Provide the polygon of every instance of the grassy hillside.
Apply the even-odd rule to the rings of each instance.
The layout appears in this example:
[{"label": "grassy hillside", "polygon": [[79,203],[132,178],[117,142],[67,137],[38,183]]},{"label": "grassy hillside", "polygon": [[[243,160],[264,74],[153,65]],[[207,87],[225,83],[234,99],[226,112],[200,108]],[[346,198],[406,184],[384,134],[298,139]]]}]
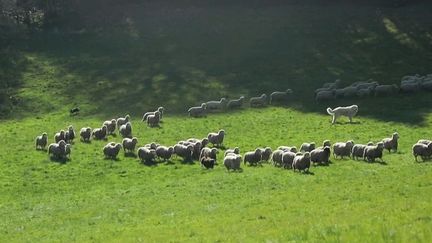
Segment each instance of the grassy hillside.
[{"label": "grassy hillside", "polygon": [[[13,110],[0,118],[0,242],[104,241],[120,242],[153,241],[241,241],[268,241],[431,242],[432,208],[430,203],[432,188],[431,162],[415,163],[411,151],[411,145],[421,138],[432,139],[432,118],[430,93],[361,100],[341,100],[317,103],[313,99],[313,89],[339,77],[345,84],[371,78],[383,83],[398,83],[403,75],[415,73],[430,73],[432,34],[430,3],[415,4],[400,8],[373,4],[330,4],[320,0],[320,4],[252,4],[247,7],[236,4],[192,5],[145,4],[112,6],[124,16],[123,21],[103,28],[33,33],[23,38],[0,36],[1,52],[0,81],[8,81],[6,93],[15,97],[13,104],[1,95],[0,103]],[[368,163],[360,161],[333,159],[329,166],[312,167],[310,174],[295,173],[266,164],[256,167],[243,166],[242,173],[229,173],[220,165],[213,170],[203,170],[197,163],[186,164],[175,158],[170,162],[147,166],[140,163],[137,158],[120,155],[118,161],[104,160],[101,148],[109,141],[121,141],[121,137],[110,137],[108,141],[93,141],[90,145],[75,141],[70,161],[64,164],[49,160],[45,152],[34,150],[34,137],[46,131],[52,143],[54,133],[72,124],[77,129],[85,126],[98,127],[104,121],[127,113],[132,115],[133,131],[141,145],[154,141],[168,146],[191,137],[202,138],[212,131],[226,129],[225,147],[239,146],[242,153],[260,146],[299,145],[303,142],[330,140],[334,142],[352,139],[357,143],[376,142],[396,131],[401,135],[398,153],[384,154],[384,163]],[[192,119],[185,116],[186,107],[223,96],[231,98],[243,95],[249,96],[287,88],[294,88],[295,96],[290,103],[259,109],[248,108],[227,113],[213,114],[203,119]],[[355,124],[340,123],[332,126],[324,107],[356,103],[361,107]],[[139,121],[142,113],[161,105],[168,109],[161,128],[149,128]],[[78,105],[83,112],[71,118],[67,110]]]}]

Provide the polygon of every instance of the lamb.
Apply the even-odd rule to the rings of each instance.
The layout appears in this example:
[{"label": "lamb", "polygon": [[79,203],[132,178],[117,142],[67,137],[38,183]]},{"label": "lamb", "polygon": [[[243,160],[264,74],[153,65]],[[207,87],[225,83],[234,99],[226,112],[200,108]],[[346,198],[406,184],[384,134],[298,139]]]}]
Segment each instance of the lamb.
[{"label": "lamb", "polygon": [[192,158],[196,160],[200,160],[199,159],[201,152],[202,148],[204,148],[201,143],[201,142],[198,141],[198,142],[192,144],[193,147]]},{"label": "lamb", "polygon": [[250,152],[246,152],[244,155],[244,164],[248,163],[247,162],[251,165],[257,165],[261,160],[261,151],[260,149],[256,149],[255,151]]},{"label": "lamb", "polygon": [[47,145],[48,140],[47,133],[43,132],[45,133],[42,133],[42,135],[36,137],[35,141],[36,145],[36,150],[44,150]]},{"label": "lamb", "polygon": [[300,152],[310,152],[314,149],[315,149],[316,146],[314,142],[310,142],[312,143],[303,143],[300,148]]},{"label": "lamb", "polygon": [[65,152],[66,142],[63,140],[61,140],[57,143],[51,143],[48,147],[48,155],[52,155],[54,158],[59,159],[64,158],[66,150]]},{"label": "lamb", "polygon": [[402,83],[400,87],[401,92],[408,93],[414,93],[419,91],[420,89],[420,85],[419,83],[411,82],[409,83]]},{"label": "lamb", "polygon": [[295,172],[295,170],[304,171],[309,171],[310,166],[311,162],[310,153],[308,152],[306,152],[302,155],[296,155],[293,161],[292,167]]},{"label": "lamb", "polygon": [[162,114],[158,111],[157,111],[153,114],[155,115],[148,115],[147,118],[147,122],[148,126],[153,127],[159,126],[160,120],[160,114]]},{"label": "lamb", "polygon": [[80,133],[81,141],[86,142],[90,142],[90,140],[92,133],[92,129],[89,127],[83,127],[82,129],[81,127]]},{"label": "lamb", "polygon": [[155,151],[157,156],[165,161],[170,159],[172,155],[174,152],[174,147],[170,146],[171,147],[162,146],[158,146]]},{"label": "lamb", "polygon": [[382,158],[382,154],[384,147],[383,141],[376,144],[378,145],[372,146],[366,146],[363,156],[364,161],[366,161],[366,160],[370,162],[370,161],[374,162],[376,158],[380,158],[381,161],[383,161]]},{"label": "lamb", "polygon": [[122,145],[125,153],[127,152],[131,152],[133,153],[138,142],[138,139],[135,137],[131,138],[133,139],[128,138],[124,138],[122,141]]},{"label": "lamb", "polygon": [[107,128],[107,134],[114,134],[116,127],[116,120],[114,119],[110,120],[108,120],[104,122],[102,126],[106,126]]},{"label": "lamb", "polygon": [[65,141],[68,142],[68,141],[72,142],[75,138],[75,132],[72,125],[71,124],[68,128],[68,129],[65,133]]},{"label": "lamb", "polygon": [[253,107],[257,107],[261,106],[262,107],[266,105],[267,101],[267,95],[265,94],[263,94],[259,97],[254,97],[250,98],[250,106]]},{"label": "lamb", "polygon": [[261,160],[267,162],[268,162],[268,159],[269,161],[271,154],[272,156],[272,149],[269,147],[265,147],[267,148],[262,149],[264,148],[260,148],[261,152],[261,158],[262,156]]},{"label": "lamb", "polygon": [[219,147],[222,145],[224,139],[225,131],[223,130],[219,130],[218,133],[209,133],[207,139],[208,137],[208,141],[214,145],[214,146]]},{"label": "lamb", "polygon": [[290,89],[288,89],[284,91],[277,91],[273,92],[270,94],[270,98],[269,102],[270,104],[275,101],[285,101],[292,95],[293,91]]},{"label": "lamb", "polygon": [[212,159],[216,160],[217,153],[219,153],[219,151],[215,148],[211,148],[211,149],[206,147],[202,149],[199,157],[200,160],[205,157],[208,157]]},{"label": "lamb", "polygon": [[289,151],[287,152],[283,152],[282,155],[282,163],[281,163],[284,169],[291,169],[292,167],[293,162],[295,157],[296,157],[296,153]]},{"label": "lamb", "polygon": [[322,163],[327,164],[329,163],[330,154],[331,154],[329,146],[325,146],[324,148],[319,148],[315,149],[310,152],[311,161],[315,163],[322,164]]},{"label": "lamb", "polygon": [[121,118],[118,118],[116,122],[117,122],[117,128],[121,128],[120,127],[128,122],[129,122],[130,118],[129,114],[128,116],[127,114],[124,118],[120,117]]},{"label": "lamb", "polygon": [[55,134],[54,139],[55,143],[57,143],[61,141],[62,140],[66,141],[64,140],[66,140],[65,137],[65,132],[66,131],[62,130],[61,131]]},{"label": "lamb", "polygon": [[148,116],[153,115],[155,115],[156,112],[159,112],[160,116],[159,114],[160,120],[162,120],[163,113],[164,111],[164,107],[157,107],[159,108],[155,111],[151,112],[147,112],[143,115],[142,120],[142,121],[146,121]]},{"label": "lamb", "polygon": [[246,97],[242,96],[241,95],[239,99],[231,100],[227,103],[227,108],[229,109],[240,108],[244,105],[243,104],[245,98]]},{"label": "lamb", "polygon": [[384,138],[382,141],[384,145],[384,149],[387,149],[389,152],[390,154],[391,150],[394,150],[396,153],[398,146],[398,142],[399,136],[397,132],[393,133],[391,138]]},{"label": "lamb", "polygon": [[356,105],[350,105],[352,106],[340,107],[336,107],[335,109],[327,108],[327,113],[330,115],[332,115],[332,124],[334,124],[339,117],[343,116],[347,116],[349,119],[350,123],[352,123],[352,118],[357,114],[358,110],[358,106]]},{"label": "lamb", "polygon": [[192,161],[192,157],[193,147],[192,145],[187,146],[179,144],[177,144],[174,146],[174,150],[175,154],[183,158],[184,162],[187,162]]},{"label": "lamb", "polygon": [[202,103],[201,106],[196,107],[192,107],[188,109],[189,116],[192,117],[202,117],[206,116],[206,103]]},{"label": "lamb", "polygon": [[205,167],[207,169],[213,169],[215,165],[215,159],[207,157],[204,157],[200,159],[200,162],[201,166]]},{"label": "lamb", "polygon": [[315,96],[316,101],[319,101],[332,100],[336,98],[334,90],[329,90],[327,91],[324,90],[317,92]]},{"label": "lamb", "polygon": [[227,101],[226,98],[221,98],[221,100],[219,101],[210,101],[206,102],[206,109],[209,110],[223,110],[226,106]]},{"label": "lamb", "polygon": [[95,139],[99,140],[106,139],[107,133],[107,128],[106,126],[102,126],[102,128],[97,128],[92,131],[92,137]]},{"label": "lamb", "polygon": [[350,140],[346,142],[338,142],[333,145],[333,154],[336,159],[339,155],[343,160],[344,155],[350,157],[351,152],[353,145],[354,147],[354,142],[351,140]]},{"label": "lamb", "polygon": [[240,170],[240,166],[242,158],[242,157],[243,156],[234,154],[230,154],[224,157],[224,164],[227,170]]},{"label": "lamb", "polygon": [[232,149],[227,149],[224,154],[224,156],[228,156],[226,155],[230,153],[239,154],[240,152],[240,151],[238,147],[236,147]]},{"label": "lamb", "polygon": [[284,151],[282,150],[276,150],[272,153],[272,157],[273,165],[276,166],[281,166],[283,162],[282,159]]},{"label": "lamb", "polygon": [[421,156],[423,162],[424,161],[428,159],[432,156],[432,143],[428,143],[427,145],[422,143],[417,143],[413,145],[412,150],[413,156],[415,157],[415,161],[418,162],[417,157],[420,156]]},{"label": "lamb", "polygon": [[430,143],[432,143],[432,141],[430,140],[424,139],[420,139],[420,141],[419,139],[417,143],[421,143],[427,145]]},{"label": "lamb", "polygon": [[392,95],[396,94],[399,90],[398,86],[395,84],[391,85],[380,85],[376,86],[374,92],[375,90],[375,96],[381,96]]},{"label": "lamb", "polygon": [[276,149],[279,150],[281,150],[285,152],[291,151],[289,152],[297,153],[297,149],[296,146],[291,146],[293,147],[287,146],[280,146]]},{"label": "lamb", "polygon": [[365,148],[368,146],[373,146],[373,144],[374,143],[370,142],[366,145],[360,144],[356,144],[353,146],[351,151],[352,159],[358,160],[358,158],[363,158]]},{"label": "lamb", "polygon": [[154,161],[156,157],[156,153],[154,149],[150,149],[145,147],[141,147],[137,149],[138,158],[142,161],[140,162],[146,163],[150,163],[154,162]]},{"label": "lamb", "polygon": [[116,159],[117,156],[122,147],[123,146],[119,143],[116,143],[113,142],[109,143],[103,147],[103,152],[105,156],[105,158]]},{"label": "lamb", "polygon": [[123,138],[132,137],[132,127],[130,122],[127,122],[127,123],[120,126],[119,128],[119,132]]}]

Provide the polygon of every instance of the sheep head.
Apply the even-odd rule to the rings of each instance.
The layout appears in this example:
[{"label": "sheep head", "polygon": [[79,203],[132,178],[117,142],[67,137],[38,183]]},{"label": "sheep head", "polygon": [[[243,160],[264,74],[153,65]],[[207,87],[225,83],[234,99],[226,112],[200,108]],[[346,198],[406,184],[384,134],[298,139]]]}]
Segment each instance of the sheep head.
[{"label": "sheep head", "polygon": [[399,139],[399,134],[396,132],[395,131],[392,135],[392,139],[396,139],[395,140]]},{"label": "sheep head", "polygon": [[235,147],[234,150],[233,150],[235,154],[239,154],[240,151],[238,147]]}]

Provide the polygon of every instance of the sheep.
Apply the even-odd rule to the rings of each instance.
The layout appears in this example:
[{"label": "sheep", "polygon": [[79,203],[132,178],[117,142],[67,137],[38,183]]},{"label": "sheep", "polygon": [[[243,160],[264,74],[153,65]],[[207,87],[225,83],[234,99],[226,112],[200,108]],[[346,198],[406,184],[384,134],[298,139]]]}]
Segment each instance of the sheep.
[{"label": "sheep", "polygon": [[193,159],[198,160],[199,160],[199,159],[201,152],[202,148],[204,148],[201,143],[201,142],[197,141],[199,142],[193,143],[192,144],[193,148],[192,157]]},{"label": "sheep", "polygon": [[160,120],[160,114],[162,114],[158,111],[157,111],[153,114],[155,115],[148,115],[147,118],[147,125],[151,127],[154,127],[159,126]]},{"label": "sheep", "polygon": [[351,152],[353,145],[354,147],[354,142],[351,140],[350,140],[346,142],[338,142],[333,145],[333,154],[334,158],[337,158],[339,156],[343,159],[344,156],[346,156],[350,157]]},{"label": "sheep", "polygon": [[387,149],[389,152],[390,154],[391,150],[394,150],[396,152],[398,147],[398,143],[399,135],[397,132],[393,133],[391,138],[384,138],[382,141],[384,145],[384,149]]},{"label": "sheep", "polygon": [[75,136],[75,132],[74,129],[72,125],[71,125],[67,127],[69,128],[68,129],[65,133],[65,141],[68,142],[68,141],[72,142],[75,138],[76,134]]},{"label": "sheep", "polygon": [[232,149],[227,149],[224,154],[224,156],[228,156],[226,155],[230,153],[238,154],[240,153],[240,149],[237,147],[236,147]]},{"label": "sheep", "polygon": [[419,91],[420,89],[420,85],[419,83],[411,82],[409,83],[402,83],[400,87],[401,92],[408,93],[414,93]]},{"label": "sheep", "polygon": [[62,140],[66,141],[64,140],[66,140],[65,137],[65,132],[66,131],[62,130],[61,131],[56,133],[54,137],[55,144],[56,143],[57,143]]},{"label": "sheep", "polygon": [[210,101],[206,102],[206,109],[209,110],[221,110],[225,109],[227,103],[227,99],[225,98],[221,98],[220,101]]},{"label": "sheep", "polygon": [[51,143],[48,147],[48,155],[52,155],[54,158],[58,159],[65,158],[65,156],[66,150],[65,152],[66,142],[63,140],[61,140],[57,143]]},{"label": "sheep", "polygon": [[382,154],[384,147],[383,141],[376,144],[378,145],[372,146],[366,146],[363,156],[364,161],[366,161],[366,160],[370,162],[370,161],[374,162],[376,158],[380,158],[381,161],[383,161],[382,158]]},{"label": "sheep", "polygon": [[368,89],[373,91],[375,88],[375,87],[379,85],[379,83],[375,81],[370,81],[372,82],[364,82],[359,84],[355,86],[358,90],[366,90]]},{"label": "sheep", "polygon": [[66,144],[65,147],[64,157],[66,158],[70,158],[71,150],[71,144]]},{"label": "sheep", "polygon": [[156,112],[159,112],[160,115],[159,116],[160,120],[162,120],[163,113],[164,111],[164,107],[158,107],[158,109],[156,111],[148,112],[145,113],[142,118],[142,121],[146,121],[148,116],[153,115],[155,115]]},{"label": "sheep", "polygon": [[128,152],[134,152],[135,150],[135,148],[138,142],[138,139],[135,137],[131,138],[133,139],[129,138],[124,138],[122,141],[122,145],[125,153]]},{"label": "sheep", "polygon": [[248,163],[247,162],[251,165],[257,165],[261,160],[261,150],[259,149],[254,150],[256,151],[246,152],[244,155],[244,164]]},{"label": "sheep", "polygon": [[314,142],[310,142],[312,143],[303,143],[300,147],[300,152],[310,152],[314,149],[315,149],[316,146]]},{"label": "sheep", "polygon": [[335,89],[338,88],[341,82],[342,81],[338,79],[333,82],[325,83],[323,84],[323,88]]},{"label": "sheep", "polygon": [[218,133],[209,133],[207,137],[209,142],[213,144],[214,146],[219,147],[222,145],[224,139],[225,133],[225,131],[223,130],[219,130]]},{"label": "sheep", "polygon": [[374,143],[370,142],[366,145],[360,144],[356,144],[353,146],[351,151],[352,159],[358,160],[358,158],[363,158],[365,148],[368,146],[373,146],[373,144]]},{"label": "sheep", "polygon": [[346,98],[352,98],[357,96],[357,88],[355,87],[347,87],[343,89],[343,97]]},{"label": "sheep", "polygon": [[239,99],[231,100],[227,103],[227,107],[228,109],[241,108],[243,104],[245,97],[241,95]]},{"label": "sheep", "polygon": [[109,143],[103,147],[103,151],[105,158],[116,159],[117,156],[122,147],[123,146],[119,143],[116,143],[112,142],[110,143]]},{"label": "sheep", "polygon": [[310,166],[311,162],[310,153],[308,152],[306,152],[302,155],[297,155],[294,157],[292,167],[295,172],[295,170],[304,171],[309,171]]},{"label": "sheep", "polygon": [[124,118],[120,117],[121,118],[118,118],[116,122],[117,122],[117,128],[119,128],[123,125],[130,121],[130,117],[128,113]]},{"label": "sheep", "polygon": [[284,169],[291,169],[292,167],[293,161],[296,155],[296,153],[289,151],[282,153],[281,163]]},{"label": "sheep", "polygon": [[288,89],[284,91],[276,91],[271,93],[270,95],[269,104],[272,104],[272,102],[277,101],[285,101],[292,95],[293,91],[290,89]]},{"label": "sheep", "polygon": [[324,90],[317,92],[315,96],[315,100],[318,101],[332,100],[336,98],[334,90]]},{"label": "sheep", "polygon": [[185,146],[186,145],[177,144],[174,146],[174,150],[175,154],[183,158],[184,162],[187,162],[192,160],[193,145]]},{"label": "sheep", "polygon": [[330,147],[328,146],[323,147],[325,148],[317,148],[311,151],[310,154],[310,158],[312,162],[322,164],[322,163],[327,164],[329,163],[329,159],[331,154]]},{"label": "sheep", "polygon": [[374,88],[372,87],[368,87],[370,88],[358,89],[356,93],[357,97],[362,98],[366,97],[371,96],[374,90]]},{"label": "sheep", "polygon": [[201,147],[203,147],[207,146],[207,145],[209,142],[208,138],[199,139],[195,138],[190,138],[186,140],[189,142],[195,143],[199,142],[201,143]]},{"label": "sheep", "polygon": [[412,152],[416,162],[418,161],[416,157],[421,156],[423,162],[424,161],[432,156],[432,143],[428,143],[427,145],[422,143],[415,143],[412,148]]},{"label": "sheep", "polygon": [[154,149],[150,149],[145,147],[141,147],[137,149],[138,158],[139,158],[141,162],[146,163],[150,163],[154,162],[154,161],[156,157],[156,153]]},{"label": "sheep", "polygon": [[425,81],[427,82],[423,82],[421,85],[421,88],[428,91],[432,91],[432,81]]},{"label": "sheep", "polygon": [[263,94],[259,97],[254,97],[250,98],[250,106],[252,107],[256,107],[260,106],[262,107],[266,105],[267,101],[267,95],[265,94]]},{"label": "sheep", "polygon": [[219,153],[219,151],[215,148],[208,148],[206,147],[202,149],[200,154],[199,157],[200,161],[203,157],[208,157],[213,159],[216,160],[217,153]]},{"label": "sheep", "polygon": [[281,166],[283,161],[282,160],[283,153],[286,151],[280,150],[276,150],[272,153],[272,157],[273,165],[276,166]]},{"label": "sheep", "polygon": [[108,120],[103,122],[102,126],[107,126],[107,134],[114,134],[116,127],[116,120],[114,119],[110,120]]},{"label": "sheep", "polygon": [[193,107],[189,108],[188,111],[190,117],[202,117],[206,116],[206,103],[202,103],[201,106]]},{"label": "sheep", "polygon": [[80,131],[80,135],[81,141],[85,142],[89,142],[92,134],[92,129],[89,127],[82,127]]},{"label": "sheep", "polygon": [[160,146],[156,148],[155,153],[156,151],[156,156],[164,160],[164,161],[169,160],[174,152],[174,147],[170,146],[171,147],[162,146]]},{"label": "sheep", "polygon": [[396,94],[399,90],[398,86],[395,84],[391,85],[380,85],[376,86],[374,91],[375,91],[374,95],[377,96],[383,96]]},{"label": "sheep", "polygon": [[36,146],[36,150],[41,150],[45,149],[46,145],[47,147],[48,138],[47,133],[43,132],[45,133],[42,133],[42,135],[36,137],[35,142]]},{"label": "sheep", "polygon": [[265,147],[267,148],[260,148],[261,152],[261,156],[262,156],[261,160],[267,162],[268,162],[268,161],[270,158],[272,154],[272,149],[269,147]]},{"label": "sheep", "polygon": [[207,169],[213,169],[215,165],[215,162],[216,160],[212,158],[206,157],[204,157],[200,159],[200,162],[201,166],[205,167]]},{"label": "sheep", "polygon": [[97,128],[92,131],[92,137],[95,139],[99,140],[106,139],[107,133],[107,128],[106,126],[102,126],[102,128]]},{"label": "sheep", "polygon": [[119,127],[119,132],[123,138],[130,137],[132,137],[132,127],[130,122],[128,122],[124,124]]},{"label": "sheep", "polygon": [[419,139],[417,143],[421,143],[427,145],[430,143],[432,143],[432,141],[430,140],[424,139],[420,139],[420,141]]},{"label": "sheep", "polygon": [[145,145],[144,146],[145,148],[152,149],[156,150],[160,145],[160,144],[153,142]]},{"label": "sheep", "polygon": [[331,141],[329,140],[324,140],[322,144],[322,148],[327,147],[325,146],[331,147]]},{"label": "sheep", "polygon": [[240,170],[240,166],[242,158],[242,156],[240,155],[230,153],[230,154],[224,157],[224,164],[227,170]]},{"label": "sheep", "polygon": [[296,146],[291,146],[293,147],[287,146],[280,146],[276,149],[279,150],[281,150],[285,152],[289,152],[288,151],[292,152],[297,153],[297,149]]}]

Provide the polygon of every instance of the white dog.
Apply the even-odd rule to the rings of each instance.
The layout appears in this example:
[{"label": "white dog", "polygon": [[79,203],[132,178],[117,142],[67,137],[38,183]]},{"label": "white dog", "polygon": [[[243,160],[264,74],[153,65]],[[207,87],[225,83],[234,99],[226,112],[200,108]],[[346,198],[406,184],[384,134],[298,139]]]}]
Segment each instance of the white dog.
[{"label": "white dog", "polygon": [[338,117],[339,118],[341,116],[347,116],[349,119],[351,124],[352,120],[352,116],[353,117],[357,114],[358,110],[358,106],[356,105],[350,105],[352,106],[342,107],[338,107],[334,109],[328,108],[327,107],[327,112],[328,114],[333,116],[332,123],[333,125],[336,121]]}]

